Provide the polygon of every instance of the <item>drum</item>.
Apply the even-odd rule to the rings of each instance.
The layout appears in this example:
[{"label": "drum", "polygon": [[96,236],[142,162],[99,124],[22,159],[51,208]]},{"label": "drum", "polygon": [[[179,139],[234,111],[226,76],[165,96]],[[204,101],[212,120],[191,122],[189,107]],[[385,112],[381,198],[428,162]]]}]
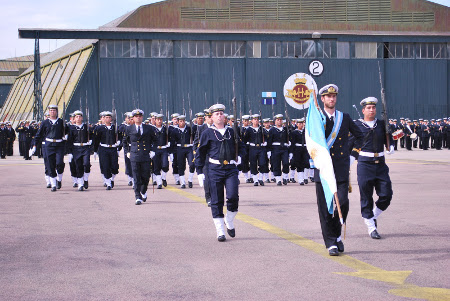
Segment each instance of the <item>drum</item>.
[{"label": "drum", "polygon": [[396,140],[397,140],[403,137],[404,136],[404,132],[400,129],[392,133],[393,139]]},{"label": "drum", "polygon": [[418,139],[418,135],[416,133],[412,133],[410,136],[411,140],[414,141]]}]

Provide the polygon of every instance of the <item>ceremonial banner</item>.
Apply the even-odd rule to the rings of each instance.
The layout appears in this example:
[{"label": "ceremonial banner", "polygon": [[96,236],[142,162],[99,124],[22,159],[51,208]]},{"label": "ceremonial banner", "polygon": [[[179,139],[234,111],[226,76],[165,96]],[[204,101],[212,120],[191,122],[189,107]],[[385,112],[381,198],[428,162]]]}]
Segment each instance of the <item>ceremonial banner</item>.
[{"label": "ceremonial banner", "polygon": [[314,163],[314,165],[320,172],[320,177],[329,213],[333,214],[333,195],[337,192],[337,188],[333,165],[325,135],[325,128],[326,120],[324,115],[315,105],[313,92],[311,93],[309,101],[311,104],[307,114],[305,130],[305,134],[307,149]]}]

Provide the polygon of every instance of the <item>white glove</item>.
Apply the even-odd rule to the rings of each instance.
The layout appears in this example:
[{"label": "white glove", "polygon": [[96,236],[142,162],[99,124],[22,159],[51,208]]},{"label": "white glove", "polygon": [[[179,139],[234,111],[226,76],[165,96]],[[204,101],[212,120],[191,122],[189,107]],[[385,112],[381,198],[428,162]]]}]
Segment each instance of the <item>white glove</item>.
[{"label": "white glove", "polygon": [[288,148],[289,147],[291,146],[291,142],[289,141],[287,144]]},{"label": "white glove", "polygon": [[271,155],[271,151],[268,151],[267,154],[268,159],[270,159]]},{"label": "white glove", "polygon": [[118,141],[112,146],[116,147],[120,146],[120,141]]},{"label": "white glove", "polygon": [[155,157],[155,152],[151,151],[149,155],[150,155],[150,159],[153,159],[154,155]]},{"label": "white glove", "polygon": [[127,156],[127,158],[130,159],[130,153],[128,151]]},{"label": "white glove", "polygon": [[118,149],[117,154],[119,158],[120,156],[120,151]]},{"label": "white glove", "polygon": [[29,150],[29,157],[32,157],[34,154],[36,150],[36,148],[34,145],[33,148]]},{"label": "white glove", "polygon": [[387,153],[386,154],[390,155],[394,153],[394,146],[392,145],[390,145],[390,150],[385,152]]},{"label": "white glove", "polygon": [[73,158],[73,154],[68,154],[68,158],[69,162],[72,162]]},{"label": "white glove", "polygon": [[236,163],[236,165],[240,165],[242,162],[241,158],[239,155]]},{"label": "white glove", "polygon": [[265,142],[260,145],[262,146],[267,146],[267,142]]},{"label": "white glove", "polygon": [[202,187],[204,186],[204,182],[205,178],[204,174],[198,174],[198,178],[199,186]]},{"label": "white glove", "polygon": [[171,144],[170,142],[170,140],[167,145],[169,148]]},{"label": "white glove", "polygon": [[351,167],[354,162],[355,162],[356,158],[354,156],[350,156],[350,165]]},{"label": "white glove", "polygon": [[289,161],[292,160],[293,156],[293,153],[289,153]]},{"label": "white glove", "polygon": [[96,161],[98,156],[97,152],[93,152],[95,153],[93,154],[94,156],[94,158]]},{"label": "white glove", "polygon": [[173,154],[169,154],[169,158],[172,163],[174,159],[174,158]]},{"label": "white glove", "polygon": [[84,145],[90,145],[88,146],[92,145],[92,140],[90,140]]},{"label": "white glove", "polygon": [[68,134],[67,134],[61,139],[67,141],[68,139]]}]

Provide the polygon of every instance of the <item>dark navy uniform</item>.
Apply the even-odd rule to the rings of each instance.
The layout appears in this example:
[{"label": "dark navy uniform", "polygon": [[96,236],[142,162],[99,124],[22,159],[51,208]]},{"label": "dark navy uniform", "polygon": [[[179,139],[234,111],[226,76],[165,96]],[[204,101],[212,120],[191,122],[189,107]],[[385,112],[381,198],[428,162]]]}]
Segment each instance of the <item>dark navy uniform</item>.
[{"label": "dark navy uniform", "polygon": [[31,149],[31,145],[34,137],[35,131],[31,126],[29,126],[23,125],[25,126],[20,126],[17,128],[17,132],[19,132],[21,139],[19,139],[20,142],[22,146],[22,153],[25,160],[31,160],[31,158],[29,154],[29,150]]},{"label": "dark navy uniform", "polygon": [[[205,178],[204,181],[203,186],[205,194],[206,203],[210,206],[211,204],[211,197],[209,181],[208,170],[209,159],[207,156],[205,159],[204,165],[202,170]],[[199,126],[197,126],[197,129],[193,144],[194,144],[193,149],[194,150],[193,152],[195,156],[198,151],[198,147],[200,146],[200,138],[203,132],[208,128],[209,128],[208,124],[204,123],[203,125]]]},{"label": "dark navy uniform", "polygon": [[430,130],[427,119],[424,123],[424,124],[421,125],[422,141],[422,149],[424,150],[428,150],[430,143]]},{"label": "dark navy uniform", "polygon": [[13,156],[13,148],[14,142],[16,139],[16,133],[11,124],[9,122],[7,125],[6,132],[8,133],[7,148],[7,155],[9,156]]},{"label": "dark navy uniform", "polygon": [[289,169],[289,153],[288,149],[290,145],[289,145],[287,129],[285,126],[280,128],[275,126],[269,130],[269,135],[267,143],[267,150],[271,153],[270,157],[274,176],[276,177],[277,185],[281,185],[281,177],[283,172],[283,184],[287,184]]},{"label": "dark navy uniform", "polygon": [[191,140],[191,127],[186,125],[182,130],[178,127],[172,131],[173,140],[177,147],[177,160],[178,172],[182,188],[184,188],[186,183],[185,180],[186,160],[189,167],[189,176],[188,180],[189,184],[189,187],[192,187],[192,179],[195,171],[195,167],[193,153],[193,143]]},{"label": "dark navy uniform", "polygon": [[[124,152],[125,172],[128,178],[128,185],[132,187],[133,177],[131,163],[131,162],[127,155],[127,151],[124,146],[123,148]],[[124,123],[120,125],[118,130],[123,141],[123,136],[128,125]]]},{"label": "dark navy uniform", "polygon": [[136,202],[136,206],[141,204],[141,200],[145,202],[147,198],[147,190],[151,172],[150,154],[152,142],[153,129],[151,125],[141,124],[139,132],[138,133],[137,125],[130,125],[125,130],[123,140],[123,146],[128,154],[131,162],[134,181],[134,189]]},{"label": "dark navy uniform", "polygon": [[107,190],[110,190],[114,185],[114,180],[115,176],[119,173],[118,152],[120,149],[120,140],[117,140],[115,130],[116,125],[111,123],[111,126],[102,125],[95,127],[94,144],[94,152],[98,153],[100,164],[101,173],[103,174],[106,180]]},{"label": "dark navy uniform", "polygon": [[266,148],[267,142],[267,137],[265,137],[264,132],[262,126],[256,128],[249,126],[245,131],[243,137],[243,141],[248,147],[248,155],[250,170],[256,187],[259,184],[263,186],[264,185],[263,178],[264,168],[267,164],[267,152]]},{"label": "dark navy uniform", "polygon": [[6,159],[7,151],[7,145],[8,137],[7,130],[4,124],[2,123],[0,127],[0,156],[2,159]]},{"label": "dark navy uniform", "polygon": [[[294,170],[296,170],[298,174],[298,181],[301,186],[308,183],[307,179],[309,174],[309,160],[310,158],[306,147],[305,136],[305,131],[297,129],[292,131],[290,135],[291,145],[290,151],[293,155],[293,164]],[[305,174],[305,169],[306,171],[307,174]]]},{"label": "dark navy uniform", "polygon": [[158,188],[161,188],[161,185],[167,186],[166,178],[166,174],[169,170],[168,151],[169,146],[166,128],[167,129],[166,125],[163,125],[160,129],[155,126],[152,127],[153,132],[152,137],[153,142],[152,151],[154,152],[153,163],[153,172],[155,175]]},{"label": "dark navy uniform", "polygon": [[[179,175],[178,162],[177,157],[178,159],[177,150],[177,145],[174,136],[174,132],[179,128],[175,125],[169,125],[169,140],[170,144],[169,151],[169,155],[171,156],[172,164],[172,172],[177,185],[179,185],[180,184],[179,179]],[[178,113],[177,116],[179,116]]]},{"label": "dark navy uniform", "polygon": [[[404,139],[405,137],[405,146],[407,150],[412,150],[412,143],[411,134],[415,133],[414,132],[414,126],[410,124],[407,124],[406,124],[403,129],[403,130],[405,134]],[[409,121],[407,122],[409,123]]]},{"label": "dark navy uniform", "polygon": [[68,139],[67,146],[68,144],[68,151],[72,156],[72,160],[75,166],[77,182],[79,190],[88,189],[88,180],[91,169],[90,158],[90,150],[92,142],[91,137],[93,137],[93,133],[89,132],[90,130],[88,125],[83,123],[79,126],[75,124],[69,126]]}]

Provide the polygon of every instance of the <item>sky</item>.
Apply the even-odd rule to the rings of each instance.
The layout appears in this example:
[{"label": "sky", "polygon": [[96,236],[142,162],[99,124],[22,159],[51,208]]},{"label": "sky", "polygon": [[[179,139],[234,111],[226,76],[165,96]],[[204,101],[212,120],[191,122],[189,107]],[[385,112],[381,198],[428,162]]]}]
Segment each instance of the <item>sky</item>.
[{"label": "sky", "polygon": [[[78,0],[74,1],[62,0],[1,0],[2,13],[0,19],[0,59],[4,59],[19,56],[30,55],[34,53],[34,40],[30,39],[18,39],[18,28],[47,28],[70,29],[95,29],[137,8],[142,5],[158,2],[161,0]],[[42,53],[52,51],[60,47],[69,42],[68,40],[40,40],[40,50]],[[430,2],[438,3],[450,7],[450,0],[438,0]]]}]

